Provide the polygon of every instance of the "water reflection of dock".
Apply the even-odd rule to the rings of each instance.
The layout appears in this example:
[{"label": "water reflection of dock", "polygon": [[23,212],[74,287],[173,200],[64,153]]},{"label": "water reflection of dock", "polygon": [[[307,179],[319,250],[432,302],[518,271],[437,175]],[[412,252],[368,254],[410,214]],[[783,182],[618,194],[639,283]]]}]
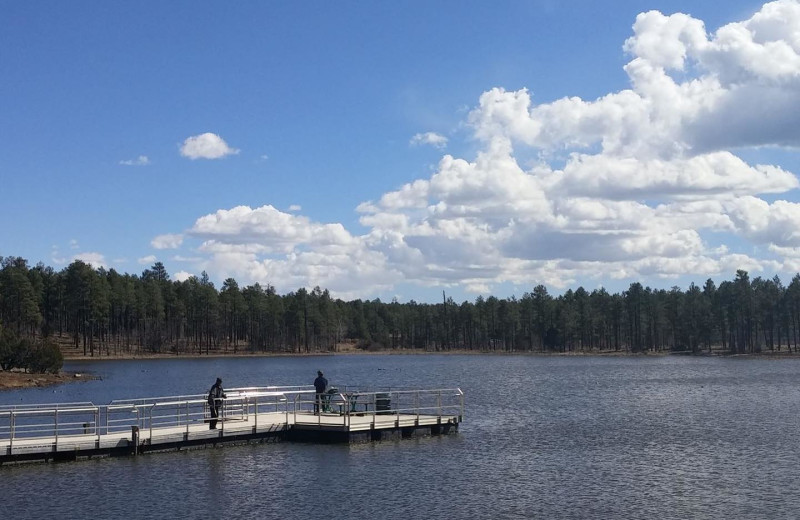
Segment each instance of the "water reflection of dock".
[{"label": "water reflection of dock", "polygon": [[207,447],[219,445],[279,441],[330,443],[347,443],[452,433],[457,431],[464,412],[463,392],[459,389],[407,390],[386,389],[382,390],[347,388],[326,393],[322,401],[322,413],[314,414],[315,393],[312,386],[238,388],[227,391],[217,429],[209,429],[209,413],[205,395],[194,395],[122,400],[99,406],[89,403],[50,404],[0,407],[0,465],[21,463],[78,460],[96,457],[136,455],[144,453]]}]

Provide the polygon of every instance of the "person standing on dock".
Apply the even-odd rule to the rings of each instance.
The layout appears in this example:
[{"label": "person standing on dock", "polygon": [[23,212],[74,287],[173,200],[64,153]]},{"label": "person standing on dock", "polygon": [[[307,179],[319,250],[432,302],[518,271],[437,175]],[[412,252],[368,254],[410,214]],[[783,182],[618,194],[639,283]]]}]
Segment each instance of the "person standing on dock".
[{"label": "person standing on dock", "polygon": [[322,406],[323,398],[324,393],[327,388],[328,382],[324,376],[322,371],[318,371],[318,375],[314,382],[316,394],[314,409],[314,414],[319,414]]},{"label": "person standing on dock", "polygon": [[222,379],[218,377],[215,383],[211,388],[208,395],[208,404],[210,412],[212,418],[210,422],[209,429],[216,429],[216,427],[218,420],[219,411],[222,404],[220,400],[226,397],[226,396],[222,387]]}]

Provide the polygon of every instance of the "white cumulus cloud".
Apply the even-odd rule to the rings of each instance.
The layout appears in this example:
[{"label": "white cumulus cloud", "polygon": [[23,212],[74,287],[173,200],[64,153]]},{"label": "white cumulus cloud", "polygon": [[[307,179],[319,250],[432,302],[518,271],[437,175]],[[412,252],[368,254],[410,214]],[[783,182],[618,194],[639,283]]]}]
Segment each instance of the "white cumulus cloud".
[{"label": "white cumulus cloud", "polygon": [[187,280],[194,275],[186,271],[181,270],[181,271],[176,272],[172,277],[175,281],[183,282]]},{"label": "white cumulus cloud", "polygon": [[308,243],[333,246],[340,245],[346,246],[354,240],[341,224],[322,224],[313,222],[306,217],[282,212],[269,205],[253,209],[247,206],[240,206],[227,210],[219,210],[215,213],[199,218],[189,232],[193,236],[207,240],[213,240],[230,244],[257,244],[269,251],[289,251],[301,244]]},{"label": "white cumulus cloud", "polygon": [[363,287],[388,289],[400,277],[387,268],[384,256],[378,251],[371,249],[363,238],[351,235],[340,223],[329,224],[316,222],[306,217],[285,213],[269,205],[256,208],[241,206],[200,217],[188,233],[204,241],[198,251],[207,256],[195,265],[222,278],[232,276],[244,283],[259,282],[263,284],[269,283],[283,291],[289,291],[301,286],[312,287],[318,285],[329,289],[340,297],[361,297]]},{"label": "white cumulus cloud", "polygon": [[90,265],[95,269],[100,268],[107,268],[108,266],[107,262],[104,255],[100,253],[96,252],[83,252],[73,256],[72,260],[80,260]]},{"label": "white cumulus cloud", "polygon": [[199,135],[188,137],[183,143],[180,149],[181,155],[193,160],[198,159],[218,159],[230,155],[238,154],[240,150],[230,147],[219,135],[208,132]]}]

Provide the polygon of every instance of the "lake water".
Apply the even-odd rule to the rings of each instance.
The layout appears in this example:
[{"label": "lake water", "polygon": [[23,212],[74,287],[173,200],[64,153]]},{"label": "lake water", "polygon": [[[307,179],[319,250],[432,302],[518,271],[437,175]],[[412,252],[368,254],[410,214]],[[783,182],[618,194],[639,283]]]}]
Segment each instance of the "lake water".
[{"label": "lake water", "polygon": [[420,355],[130,361],[68,364],[65,369],[96,373],[102,380],[44,388],[0,393],[0,403],[91,401],[102,405],[113,399],[206,392],[218,375],[229,386],[310,384],[319,368],[333,384],[463,388],[466,395],[466,413],[458,435],[352,445],[263,444],[71,463],[0,468],[4,518],[278,518],[283,519],[404,518],[660,518],[794,518],[800,512],[800,360],[734,359],[670,357],[649,358]]}]

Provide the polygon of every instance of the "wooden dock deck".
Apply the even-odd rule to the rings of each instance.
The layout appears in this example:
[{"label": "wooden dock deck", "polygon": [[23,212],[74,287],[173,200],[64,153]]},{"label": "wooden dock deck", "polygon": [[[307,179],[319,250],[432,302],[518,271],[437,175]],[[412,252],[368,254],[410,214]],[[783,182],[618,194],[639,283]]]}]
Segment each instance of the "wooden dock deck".
[{"label": "wooden dock deck", "polygon": [[289,441],[323,443],[350,443],[428,435],[456,433],[463,416],[463,392],[459,389],[431,390],[335,391],[324,397],[322,414],[314,414],[315,392],[304,387],[260,387],[230,390],[227,394],[217,428],[209,429],[209,416],[204,396],[185,396],[117,401],[101,406],[85,403],[16,407],[12,406],[0,407],[0,465],[34,462],[68,461],[110,456],[130,456],[152,452],[180,450],[231,444]]}]

